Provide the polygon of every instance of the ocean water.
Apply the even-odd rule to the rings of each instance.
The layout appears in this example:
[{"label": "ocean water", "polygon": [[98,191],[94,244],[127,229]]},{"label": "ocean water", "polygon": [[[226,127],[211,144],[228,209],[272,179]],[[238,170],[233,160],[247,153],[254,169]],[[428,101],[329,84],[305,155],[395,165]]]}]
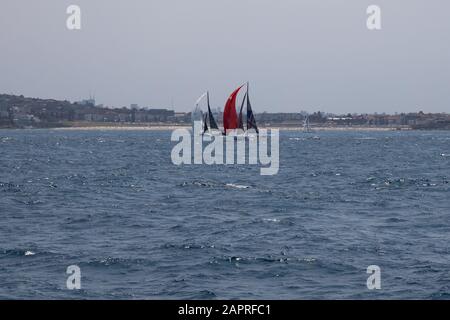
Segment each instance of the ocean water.
[{"label": "ocean water", "polygon": [[[170,160],[171,144],[169,131],[104,131],[0,130],[0,298],[7,299],[347,299],[449,299],[450,292],[450,132],[318,132],[319,139],[310,139],[301,132],[280,132],[280,171],[276,176],[260,176],[258,166],[174,166]],[[66,268],[77,264],[81,270],[81,290],[68,290]],[[381,269],[381,290],[367,290],[368,265],[378,265]]]}]

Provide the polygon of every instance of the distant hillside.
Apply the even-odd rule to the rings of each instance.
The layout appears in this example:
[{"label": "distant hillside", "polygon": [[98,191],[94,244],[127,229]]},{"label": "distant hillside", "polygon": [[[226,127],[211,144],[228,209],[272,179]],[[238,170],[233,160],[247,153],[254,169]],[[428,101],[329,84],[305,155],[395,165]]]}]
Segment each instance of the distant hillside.
[{"label": "distant hillside", "polygon": [[176,115],[174,111],[164,109],[114,108],[113,109],[96,106],[89,102],[77,103],[72,103],[68,101],[62,101],[51,99],[28,98],[23,96],[0,94],[0,127],[53,127],[70,126],[72,122],[107,122],[116,123],[127,122],[131,123],[142,122],[179,122],[190,121],[187,114]]}]

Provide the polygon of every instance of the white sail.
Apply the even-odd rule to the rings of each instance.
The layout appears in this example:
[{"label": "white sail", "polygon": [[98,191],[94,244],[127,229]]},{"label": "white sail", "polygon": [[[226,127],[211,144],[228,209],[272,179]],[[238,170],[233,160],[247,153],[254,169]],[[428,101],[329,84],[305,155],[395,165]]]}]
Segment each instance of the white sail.
[{"label": "white sail", "polygon": [[309,115],[307,113],[305,116],[303,131],[306,133],[312,132],[310,125]]},{"label": "white sail", "polygon": [[194,128],[194,122],[201,122],[201,126],[203,129],[204,124],[204,120],[203,113],[200,107],[199,106],[200,102],[207,96],[207,92],[206,92],[200,96],[197,100],[195,104],[195,109],[192,111],[191,116],[192,125]]},{"label": "white sail", "polygon": [[197,100],[196,103],[196,107],[197,107],[204,97],[205,98],[207,96],[207,92],[203,93]]}]

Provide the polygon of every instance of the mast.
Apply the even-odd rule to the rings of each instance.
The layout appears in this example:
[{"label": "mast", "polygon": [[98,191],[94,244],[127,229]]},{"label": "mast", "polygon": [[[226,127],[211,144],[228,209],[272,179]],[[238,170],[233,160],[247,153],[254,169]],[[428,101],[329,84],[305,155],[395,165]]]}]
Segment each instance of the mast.
[{"label": "mast", "polygon": [[247,95],[246,93],[247,101],[247,130],[254,128],[257,134],[259,134],[259,131],[256,122],[256,120],[253,113],[249,97],[249,82],[247,82]]},{"label": "mast", "polygon": [[205,112],[205,115],[203,119],[204,120],[203,123],[203,134],[207,132],[208,130],[207,119],[207,115]]},{"label": "mast", "polygon": [[242,101],[242,102],[239,115],[238,122],[238,128],[244,130],[243,117],[243,109],[245,101],[247,97],[247,92],[246,92]]}]

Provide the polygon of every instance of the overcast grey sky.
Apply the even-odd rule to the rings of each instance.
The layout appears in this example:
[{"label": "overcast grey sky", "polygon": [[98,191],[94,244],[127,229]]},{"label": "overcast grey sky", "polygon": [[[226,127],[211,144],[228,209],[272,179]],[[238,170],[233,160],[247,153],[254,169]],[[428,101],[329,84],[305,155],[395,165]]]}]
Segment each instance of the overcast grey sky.
[{"label": "overcast grey sky", "polygon": [[[329,112],[398,112],[407,111],[450,112],[450,1],[446,0],[205,0],[38,0],[2,0],[0,15],[0,92],[36,97],[76,100],[88,97],[94,91],[98,102],[113,106],[122,106],[137,103],[142,106],[170,107],[173,98],[176,110],[190,111],[197,97],[209,88],[214,107],[223,107],[229,92],[248,79],[252,86],[251,96],[255,111],[291,112],[323,110]],[[80,5],[82,12],[82,31],[69,31],[66,27],[66,7],[71,4]],[[382,10],[382,31],[369,31],[366,27],[366,10],[369,4],[378,4]]]}]

